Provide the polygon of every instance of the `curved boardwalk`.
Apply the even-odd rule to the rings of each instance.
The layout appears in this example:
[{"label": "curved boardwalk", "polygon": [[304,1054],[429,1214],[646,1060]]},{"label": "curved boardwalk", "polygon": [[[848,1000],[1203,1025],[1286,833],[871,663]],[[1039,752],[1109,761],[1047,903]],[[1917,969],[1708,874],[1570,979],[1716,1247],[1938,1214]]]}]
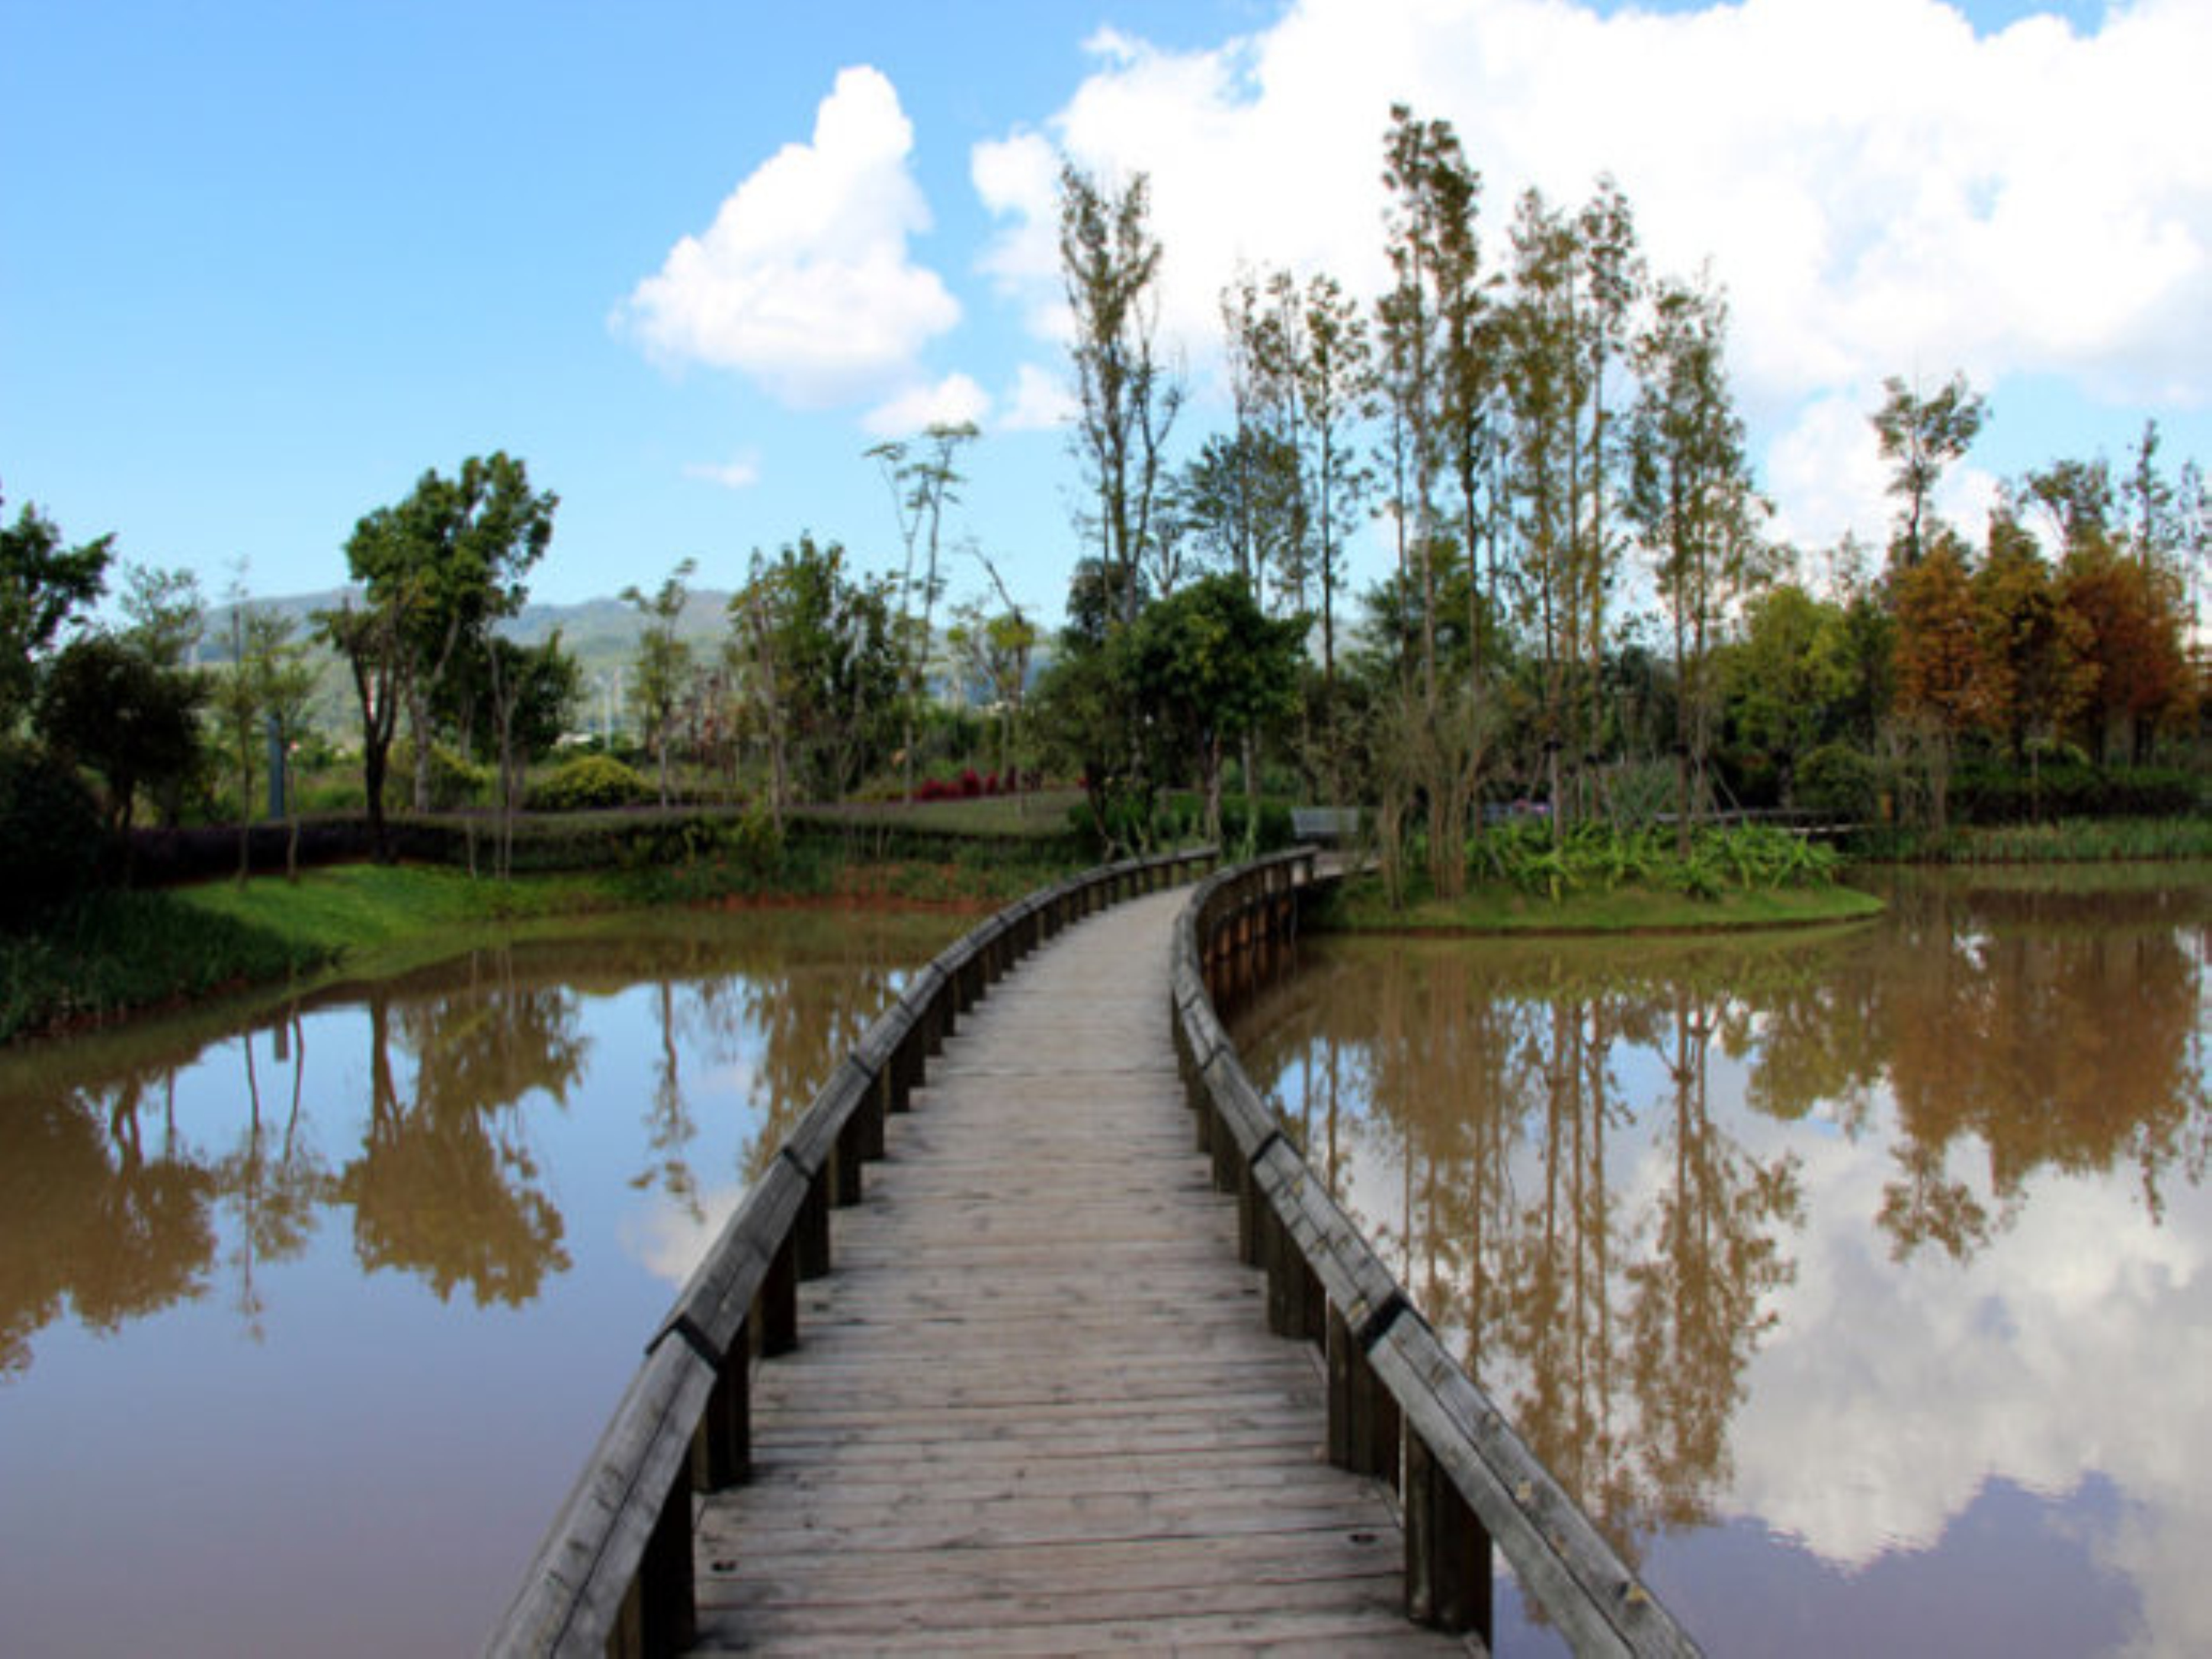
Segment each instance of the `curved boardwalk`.
[{"label": "curved boardwalk", "polygon": [[1324,1388],[1310,1346],[1267,1334],[1261,1276],[1236,1260],[1234,1205],[1213,1192],[1183,1102],[1168,1023],[1170,923],[1188,894],[1167,891],[1090,917],[1037,952],[965,1018],[870,1171],[866,1202],[838,1212],[835,1272],[802,1287],[801,1346],[756,1373],[752,1480],[706,1499],[696,1534],[701,1651],[1067,1653],[1089,1650],[1461,1652],[1465,1644],[1409,1625],[1401,1611],[1402,1544],[1382,1488],[1323,1461]]}]

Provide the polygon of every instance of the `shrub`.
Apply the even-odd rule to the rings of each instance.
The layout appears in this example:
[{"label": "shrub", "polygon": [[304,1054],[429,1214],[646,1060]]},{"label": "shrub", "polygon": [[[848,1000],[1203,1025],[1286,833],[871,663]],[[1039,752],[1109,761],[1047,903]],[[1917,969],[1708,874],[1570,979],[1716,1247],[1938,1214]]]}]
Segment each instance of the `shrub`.
[{"label": "shrub", "polygon": [[107,833],[98,805],[73,769],[42,750],[15,744],[0,744],[0,846],[7,848],[8,879],[0,882],[0,926],[12,929],[29,926],[68,907],[99,884],[105,861]]},{"label": "shrub", "polygon": [[1878,771],[1871,757],[1844,743],[1832,743],[1818,747],[1807,754],[1796,767],[1792,787],[1793,803],[1800,809],[1835,820],[1851,823],[1869,823],[1875,814],[1878,800]]},{"label": "shrub", "polygon": [[2172,768],[2115,768],[2106,771],[2079,759],[2057,759],[2029,772],[1982,761],[1960,767],[1951,788],[1954,816],[1966,823],[1998,824],[2089,817],[2185,817],[2198,807],[2200,780],[2185,769]]},{"label": "shrub", "polygon": [[[481,802],[488,797],[492,778],[490,769],[477,764],[445,744],[432,744],[429,787],[431,810],[441,811]],[[386,803],[411,801],[415,770],[411,744],[403,739],[392,749],[386,786]]]},{"label": "shrub", "polygon": [[1250,805],[1244,798],[1231,796],[1222,802],[1222,841],[1225,848],[1260,854],[1288,848],[1295,842],[1295,829],[1291,807],[1279,801],[1262,799],[1258,807],[1256,833],[1253,831]]},{"label": "shrub", "polygon": [[533,783],[529,793],[532,806],[550,812],[594,810],[627,805],[648,799],[653,793],[652,785],[634,769],[609,756],[588,755],[565,761],[548,776]]}]

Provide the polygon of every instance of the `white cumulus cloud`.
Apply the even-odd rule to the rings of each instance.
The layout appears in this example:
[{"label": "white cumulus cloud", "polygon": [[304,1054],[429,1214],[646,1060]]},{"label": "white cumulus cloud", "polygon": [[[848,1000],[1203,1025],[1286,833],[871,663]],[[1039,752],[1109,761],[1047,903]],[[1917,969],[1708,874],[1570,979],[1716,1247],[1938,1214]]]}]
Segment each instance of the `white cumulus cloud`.
[{"label": "white cumulus cloud", "polygon": [[991,398],[971,377],[957,372],[935,383],[918,383],[906,387],[870,411],[862,422],[871,434],[885,438],[907,437],[937,424],[981,423],[990,410]]},{"label": "white cumulus cloud", "polygon": [[1076,401],[1061,377],[1036,363],[1025,362],[1018,367],[1015,382],[998,426],[1004,431],[1056,430],[1070,422],[1079,411]]},{"label": "white cumulus cloud", "polygon": [[[1945,0],[1755,0],[1663,15],[1630,9],[1607,18],[1568,0],[1297,0],[1271,26],[1209,50],[1166,51],[1118,33],[1094,38],[1092,71],[1042,131],[1019,131],[970,153],[975,187],[1000,223],[983,268],[1026,304],[1033,332],[1055,338],[1054,181],[1060,156],[1109,179],[1148,174],[1164,257],[1162,330],[1196,362],[1216,351],[1218,293],[1241,261],[1328,270],[1369,295],[1383,285],[1382,143],[1394,101],[1453,123],[1484,181],[1483,219],[1492,269],[1503,268],[1513,201],[1532,185],[1555,204],[1577,204],[1609,172],[1632,199],[1645,250],[1659,270],[1686,273],[1708,258],[1732,300],[1734,368],[1756,435],[1784,438],[1776,471],[1810,479],[1814,449],[1835,449],[1844,422],[1825,403],[1849,396],[1861,429],[1883,375],[1966,372],[1987,389],[2013,375],[2054,378],[2095,400],[2192,407],[2212,398],[2212,155],[2197,84],[2212,56],[2212,7],[2201,0],[2135,0],[2086,35],[2045,15],[1982,36]],[[1846,496],[1867,507],[1869,477],[1854,434],[1839,476],[1801,501],[1776,477],[1792,524],[1836,519]]]},{"label": "white cumulus cloud", "polygon": [[911,377],[921,349],[958,322],[960,307],[937,274],[910,258],[908,238],[929,228],[928,208],[908,166],[914,131],[890,82],[872,67],[846,68],[819,108],[811,143],[788,144],[757,167],[722,204],[708,229],[677,243],[659,273],[641,281],[617,316],[659,360],[738,370],[793,405],[819,407],[881,394]]}]

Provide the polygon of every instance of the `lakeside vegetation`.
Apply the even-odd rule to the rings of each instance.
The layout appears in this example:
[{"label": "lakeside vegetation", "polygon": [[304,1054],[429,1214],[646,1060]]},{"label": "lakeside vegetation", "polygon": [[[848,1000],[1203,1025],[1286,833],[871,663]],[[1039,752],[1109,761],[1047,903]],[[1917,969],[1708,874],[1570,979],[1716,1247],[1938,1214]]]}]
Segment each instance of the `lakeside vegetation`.
[{"label": "lakeside vegetation", "polygon": [[295,880],[207,881],[157,890],[96,890],[34,929],[0,930],[0,1044],[266,984],[388,973],[449,954],[491,934],[674,905],[745,907],[757,904],[941,908],[987,913],[1088,861],[1061,819],[1058,835],[1035,832],[1006,805],[960,804],[957,827],[906,824],[896,836],[821,826],[770,844],[749,821],[683,815],[621,837],[603,823],[595,837],[603,867],[523,874],[496,882],[453,866],[358,862],[302,871]]}]

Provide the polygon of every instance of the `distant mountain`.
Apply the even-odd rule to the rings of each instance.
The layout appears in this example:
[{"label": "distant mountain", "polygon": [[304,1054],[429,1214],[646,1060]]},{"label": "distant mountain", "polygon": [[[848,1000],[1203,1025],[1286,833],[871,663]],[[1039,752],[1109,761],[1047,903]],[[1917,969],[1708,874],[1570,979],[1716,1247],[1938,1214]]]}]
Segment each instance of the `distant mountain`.
[{"label": "distant mountain", "polygon": [[[573,604],[532,603],[500,630],[522,644],[538,644],[558,629],[565,650],[578,659],[582,671],[584,697],[577,716],[597,727],[620,711],[611,708],[609,696],[635,652],[645,619],[635,607],[617,598],[604,598]],[[312,714],[317,726],[338,735],[350,732],[357,718],[349,686],[335,653],[318,643],[319,683]],[[294,619],[302,637],[312,636],[315,612],[338,609],[349,599],[358,602],[362,590],[354,586],[295,595],[252,599],[251,607]],[[699,644],[718,643],[727,629],[728,592],[701,589],[690,594],[678,623],[679,635]],[[211,666],[230,659],[231,605],[211,605],[196,661]]]}]

